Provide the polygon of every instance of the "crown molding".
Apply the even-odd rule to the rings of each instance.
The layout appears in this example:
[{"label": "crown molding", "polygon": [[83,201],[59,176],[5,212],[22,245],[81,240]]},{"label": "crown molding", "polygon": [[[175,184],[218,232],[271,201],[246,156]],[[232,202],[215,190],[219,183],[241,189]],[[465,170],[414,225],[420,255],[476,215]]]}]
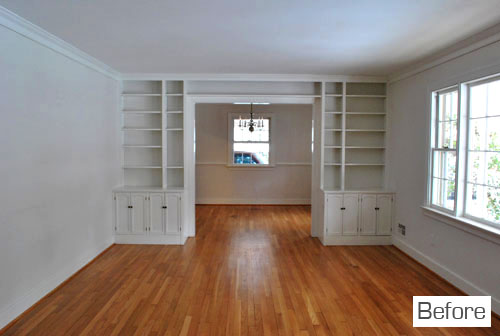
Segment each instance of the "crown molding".
[{"label": "crown molding", "polygon": [[382,82],[387,82],[387,77],[383,76],[346,75],[324,75],[302,74],[225,74],[203,73],[127,73],[121,75],[121,79],[126,80],[177,80],[200,81],[278,81],[301,82],[309,82],[336,81],[340,82],[345,81]]},{"label": "crown molding", "polygon": [[120,73],[113,69],[107,65],[77,48],[37,26],[5,8],[0,5],[0,25],[1,25],[27,38],[61,54],[81,64],[102,74],[117,80],[121,78]]},{"label": "crown molding", "polygon": [[438,58],[435,60],[422,64],[407,68],[405,70],[399,71],[388,76],[388,84],[393,83],[416,75],[420,73],[433,68],[450,61],[473,52],[480,49],[496,43],[500,41],[500,33],[496,33],[496,34],[471,44],[468,46],[460,49]]}]

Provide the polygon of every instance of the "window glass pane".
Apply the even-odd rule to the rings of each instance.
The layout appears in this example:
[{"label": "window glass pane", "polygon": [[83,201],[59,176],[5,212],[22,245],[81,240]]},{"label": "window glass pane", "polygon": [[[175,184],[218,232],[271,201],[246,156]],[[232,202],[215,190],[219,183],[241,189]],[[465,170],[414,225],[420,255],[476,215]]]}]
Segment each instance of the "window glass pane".
[{"label": "window glass pane", "polygon": [[441,207],[446,208],[450,210],[454,210],[455,200],[455,182],[441,179],[437,178],[433,178],[433,184],[432,203]]},{"label": "window glass pane", "polygon": [[439,122],[438,135],[438,148],[456,148],[457,136],[457,121],[447,121],[445,122]]},{"label": "window glass pane", "polygon": [[498,81],[492,82],[488,84],[487,83],[488,89],[488,101],[487,115],[490,116],[500,115],[500,80]]},{"label": "window glass pane", "polygon": [[485,162],[484,157],[485,153],[481,152],[469,152],[468,165],[468,182],[483,184],[485,183]]},{"label": "window glass pane", "polygon": [[483,186],[468,183],[467,188],[467,198],[466,202],[467,206],[466,210],[467,214],[471,215],[478,218],[482,218],[495,223],[500,223],[500,189],[490,188]]},{"label": "window glass pane", "polygon": [[[247,141],[254,142],[269,142],[269,118],[263,120],[263,127],[259,128],[255,127],[255,130],[252,132],[249,131],[249,127],[240,127],[240,119],[234,119],[233,130],[234,128],[233,138],[235,142],[243,142]],[[251,119],[241,119],[241,123],[244,125],[249,123]]]},{"label": "window glass pane", "polygon": [[439,93],[439,104],[438,108],[439,114],[439,120],[444,121],[457,120],[458,106],[458,91],[454,91],[446,93]]},{"label": "window glass pane", "polygon": [[[487,121],[487,149],[491,151],[500,151],[500,118],[496,117],[498,118],[488,118]],[[500,96],[500,91],[498,95]]]},{"label": "window glass pane", "polygon": [[234,143],[233,150],[233,164],[269,164],[269,143]]},{"label": "window glass pane", "polygon": [[494,223],[499,223],[500,211],[500,117],[493,117],[500,114],[500,80],[470,87],[469,138],[466,205],[465,213]]},{"label": "window glass pane", "polygon": [[482,118],[480,119],[473,119],[469,121],[469,150],[486,150],[486,130],[487,118]]},{"label": "window glass pane", "polygon": [[486,85],[480,85],[471,87],[470,92],[470,118],[484,117],[486,115],[487,105],[487,89]]},{"label": "window glass pane", "polygon": [[433,177],[437,177],[451,180],[455,180],[456,168],[456,153],[447,151],[434,151],[434,164]]},{"label": "window glass pane", "polygon": [[487,170],[486,183],[487,185],[500,188],[500,153],[487,153],[487,158],[486,160],[487,164],[486,166]]}]

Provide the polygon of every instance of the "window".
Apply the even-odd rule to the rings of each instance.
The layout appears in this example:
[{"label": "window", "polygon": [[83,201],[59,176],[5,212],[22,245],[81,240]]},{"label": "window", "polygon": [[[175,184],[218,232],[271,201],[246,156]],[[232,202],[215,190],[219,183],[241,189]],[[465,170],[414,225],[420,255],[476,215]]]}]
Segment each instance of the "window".
[{"label": "window", "polygon": [[437,208],[458,217],[463,217],[500,228],[500,77],[495,78],[465,83],[443,90],[433,92],[433,99],[430,158],[429,203],[431,207]]},{"label": "window", "polygon": [[465,214],[473,218],[483,219],[491,222],[500,223],[500,79],[493,81],[468,85],[469,105],[468,110],[468,135],[467,158],[466,193]]},{"label": "window", "polygon": [[431,192],[431,200],[433,204],[444,209],[455,211],[457,190],[456,177],[457,155],[457,142],[458,88],[453,88],[445,91],[434,93],[435,105],[435,128],[433,133],[432,158],[431,158],[433,167],[432,171]]},{"label": "window", "polygon": [[[271,163],[271,134],[270,130],[271,124],[271,119],[268,117],[262,118],[263,127],[255,128],[254,132],[250,132],[248,127],[242,128],[240,126],[240,120],[239,116],[231,115],[230,122],[230,133],[229,164],[237,166],[269,166]],[[251,119],[241,119],[241,123],[249,123]]]}]

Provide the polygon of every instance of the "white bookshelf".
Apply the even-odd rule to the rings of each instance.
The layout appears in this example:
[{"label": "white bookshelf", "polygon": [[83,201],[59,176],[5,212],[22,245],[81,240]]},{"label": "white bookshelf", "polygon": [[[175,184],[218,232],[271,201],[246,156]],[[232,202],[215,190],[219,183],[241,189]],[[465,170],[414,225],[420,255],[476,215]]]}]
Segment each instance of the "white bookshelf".
[{"label": "white bookshelf", "polygon": [[122,116],[124,188],[183,188],[183,134],[184,122],[183,118],[184,96],[184,81],[140,80],[123,80],[122,85]]},{"label": "white bookshelf", "polygon": [[164,99],[163,112],[163,145],[165,149],[165,158],[163,168],[163,187],[169,189],[184,187],[184,105],[185,86],[183,81],[165,81],[163,95]]},{"label": "white bookshelf", "polygon": [[384,190],[385,151],[386,113],[386,83],[356,82],[324,82],[323,136],[322,157],[322,186],[325,191]]}]

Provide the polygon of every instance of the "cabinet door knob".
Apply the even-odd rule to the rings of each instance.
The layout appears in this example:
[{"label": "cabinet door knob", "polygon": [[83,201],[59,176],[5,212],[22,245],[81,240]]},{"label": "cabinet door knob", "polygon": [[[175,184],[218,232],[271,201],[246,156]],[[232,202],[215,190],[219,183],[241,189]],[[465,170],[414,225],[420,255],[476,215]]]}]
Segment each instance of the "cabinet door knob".
[{"label": "cabinet door knob", "polygon": [[129,205],[128,208],[133,208],[133,207]]},{"label": "cabinet door knob", "polygon": [[345,207],[341,207],[340,210],[345,210],[346,208]]},{"label": "cabinet door knob", "polygon": [[162,206],[163,209],[166,209],[168,207],[166,206]]},{"label": "cabinet door knob", "polygon": [[380,210],[380,208],[379,207],[375,207],[375,210]]}]

